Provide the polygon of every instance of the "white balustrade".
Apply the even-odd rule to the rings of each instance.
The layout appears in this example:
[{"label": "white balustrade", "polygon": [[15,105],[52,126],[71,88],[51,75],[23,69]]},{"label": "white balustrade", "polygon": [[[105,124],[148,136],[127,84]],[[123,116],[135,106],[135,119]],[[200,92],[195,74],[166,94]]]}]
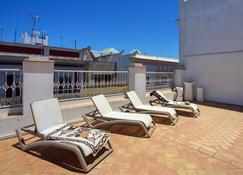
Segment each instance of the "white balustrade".
[{"label": "white balustrade", "polygon": [[22,104],[22,70],[18,69],[0,69],[0,108],[12,106],[17,106]]}]

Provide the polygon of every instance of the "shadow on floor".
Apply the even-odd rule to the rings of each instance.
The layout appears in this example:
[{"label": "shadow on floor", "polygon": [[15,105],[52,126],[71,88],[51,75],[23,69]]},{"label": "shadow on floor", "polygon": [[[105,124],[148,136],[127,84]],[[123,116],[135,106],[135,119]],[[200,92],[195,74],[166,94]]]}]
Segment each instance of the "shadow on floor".
[{"label": "shadow on floor", "polygon": [[194,118],[194,114],[190,111],[188,111],[181,109],[176,109],[176,113],[180,116],[191,118]]},{"label": "shadow on floor", "polygon": [[243,112],[243,106],[240,106],[228,104],[223,103],[209,102],[210,101],[204,102],[200,102],[196,101],[192,103],[196,103],[196,104],[210,107],[219,108],[233,111],[242,112]]},{"label": "shadow on floor", "polygon": [[[47,147],[39,147],[41,148],[37,148],[26,151],[26,153],[30,154],[43,160],[45,160],[54,164],[61,167],[73,172],[81,173],[80,168],[81,170],[81,167],[77,158],[74,153],[64,150],[57,148],[51,147],[45,148]],[[87,161],[87,164],[91,164],[92,163],[106,151],[107,151],[107,148],[102,148],[102,149],[95,157],[92,155],[89,156],[84,159]],[[22,151],[19,144],[17,143],[11,146],[21,150]]]},{"label": "shadow on floor", "polygon": [[158,124],[166,125],[171,126],[171,120],[167,117],[163,115],[153,115],[155,114],[151,115],[155,123]]},{"label": "shadow on floor", "polygon": [[[100,127],[97,129],[105,130],[105,131],[117,134],[129,136],[138,137],[145,137],[145,132],[139,127],[135,125],[129,124],[131,125],[127,124],[128,125],[122,124],[115,124],[117,125],[112,125]],[[92,124],[93,125],[97,124],[103,121],[93,121]]]}]

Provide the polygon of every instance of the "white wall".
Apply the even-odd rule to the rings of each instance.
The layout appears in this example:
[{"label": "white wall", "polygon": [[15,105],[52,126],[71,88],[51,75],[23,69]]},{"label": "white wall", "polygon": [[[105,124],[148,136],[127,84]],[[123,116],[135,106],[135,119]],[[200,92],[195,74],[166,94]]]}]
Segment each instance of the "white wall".
[{"label": "white wall", "polygon": [[180,62],[186,67],[184,78],[185,76],[185,81],[194,81],[199,86],[203,87],[205,90],[205,100],[234,104],[239,105],[243,105],[243,31],[242,33],[243,25],[243,0],[189,0],[185,3],[184,0],[180,0]]},{"label": "white wall", "polygon": [[194,81],[197,86],[204,88],[205,99],[211,101],[241,105],[243,105],[243,53],[238,53],[236,54],[222,54],[224,55],[219,54],[212,57],[211,55],[203,56],[198,56],[192,57],[185,59],[186,70],[185,71],[184,77],[186,77],[186,81]]},{"label": "white wall", "polygon": [[24,117],[22,119],[21,124],[27,125],[33,123],[32,112],[31,114],[30,104],[35,101],[44,100],[48,99],[53,98],[53,78],[54,62],[52,61],[46,60],[42,60],[42,57],[39,57],[41,61],[35,61],[30,59],[23,62],[23,113]]}]

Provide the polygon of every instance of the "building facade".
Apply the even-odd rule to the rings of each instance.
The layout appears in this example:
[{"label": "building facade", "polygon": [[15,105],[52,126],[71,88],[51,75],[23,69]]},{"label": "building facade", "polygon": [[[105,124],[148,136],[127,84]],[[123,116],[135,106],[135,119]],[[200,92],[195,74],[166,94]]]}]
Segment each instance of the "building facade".
[{"label": "building facade", "polygon": [[123,51],[119,53],[104,54],[95,58],[99,61],[112,62],[114,62],[116,65],[116,70],[121,71],[127,71],[129,66],[132,63],[141,63],[146,66],[146,71],[149,72],[174,72],[175,69],[178,68],[179,62],[179,60],[171,58],[161,57],[154,56],[142,54],[143,53],[133,52],[126,54]]},{"label": "building facade", "polygon": [[[94,60],[94,56],[92,53],[90,48],[85,48],[81,50],[64,48],[47,46],[41,45],[32,45],[28,44],[16,43],[0,42],[0,106],[2,106],[3,102],[14,97],[20,101],[21,91],[19,87],[22,83],[22,77],[23,61],[27,59],[32,56],[47,57],[54,62],[54,69],[59,72],[54,73],[54,83],[58,82],[62,83],[69,82],[73,80],[81,82],[90,81],[99,81],[100,77],[98,73],[93,73],[91,77],[91,73],[87,71],[115,71],[115,64],[111,62],[99,62]],[[70,86],[64,88],[61,86],[56,90],[64,89],[69,90]],[[66,73],[73,70],[78,71],[82,71],[79,73]],[[60,72],[67,72],[65,73],[58,73]]]},{"label": "building facade", "polygon": [[179,0],[180,4],[180,17],[179,21],[180,25],[180,62],[184,67],[184,81],[191,81],[195,82],[196,87],[204,87],[204,96],[206,100],[211,101],[233,104],[238,105],[243,105],[243,80],[242,82],[243,71],[242,67],[243,63],[243,36],[242,32],[243,24],[243,0],[238,0]]},{"label": "building facade", "polygon": [[47,56],[51,60],[55,61],[55,69],[86,70],[92,70],[103,71],[104,67],[108,70],[112,71],[115,67],[114,63],[104,62],[97,62],[90,48],[85,48],[80,50],[76,49],[65,48],[48,46],[40,45],[34,45],[18,43],[0,42],[0,68],[17,68],[22,69],[22,62],[30,56],[32,55],[41,56]]}]

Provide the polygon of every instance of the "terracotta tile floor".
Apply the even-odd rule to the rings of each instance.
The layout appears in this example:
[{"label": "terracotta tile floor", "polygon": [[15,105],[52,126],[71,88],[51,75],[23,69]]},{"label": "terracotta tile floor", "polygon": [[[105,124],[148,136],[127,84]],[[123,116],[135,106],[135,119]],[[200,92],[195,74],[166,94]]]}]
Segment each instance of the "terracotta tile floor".
[{"label": "terracotta tile floor", "polygon": [[[176,126],[169,126],[167,120],[155,118],[157,122],[157,128],[151,138],[146,138],[134,137],[143,133],[136,127],[114,126],[109,129],[121,132],[127,135],[114,134],[110,134],[110,138],[114,151],[88,174],[100,175],[137,174],[166,174],[170,175],[177,174],[197,175],[206,174],[204,175],[217,174],[221,175],[228,174],[243,174],[243,108],[230,106],[206,103],[208,104],[200,104],[201,114],[198,119],[190,117],[186,111],[180,112],[180,120]],[[23,152],[16,147],[17,142],[16,138],[0,141],[0,174],[75,174],[79,173],[67,165],[71,165],[75,166],[77,162],[76,158],[71,153],[60,150],[40,148],[31,152]],[[28,134],[25,138],[31,138]]]}]

